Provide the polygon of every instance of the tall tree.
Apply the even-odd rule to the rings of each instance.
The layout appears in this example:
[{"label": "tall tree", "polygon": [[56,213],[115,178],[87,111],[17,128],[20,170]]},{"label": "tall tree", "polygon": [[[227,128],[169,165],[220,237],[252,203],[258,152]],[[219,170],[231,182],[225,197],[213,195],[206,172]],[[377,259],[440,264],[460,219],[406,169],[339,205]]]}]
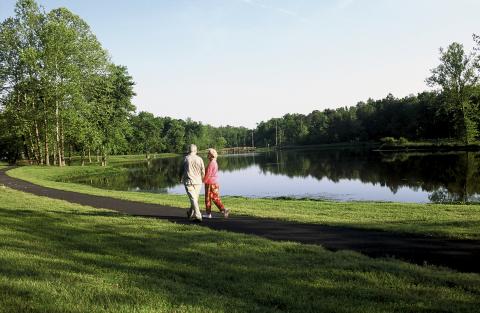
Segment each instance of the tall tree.
[{"label": "tall tree", "polygon": [[68,114],[72,111],[84,111],[81,106],[85,105],[86,83],[93,80],[92,76],[106,71],[107,61],[106,53],[101,46],[87,24],[81,18],[64,8],[59,8],[48,13],[44,36],[45,52],[45,67],[46,77],[44,83],[48,86],[47,103],[50,103],[54,114],[56,152],[57,152],[59,165],[64,165],[65,153],[65,136],[69,121],[78,122],[74,119],[84,117],[77,114]]},{"label": "tall tree", "polygon": [[0,93],[1,103],[10,118],[10,130],[23,135],[25,144],[29,147],[30,153],[37,163],[43,163],[45,159],[48,163],[48,158],[43,158],[39,119],[39,100],[41,93],[40,82],[42,45],[40,39],[44,17],[38,5],[32,0],[19,0],[15,6],[15,18],[9,18],[0,25]]},{"label": "tall tree", "polygon": [[103,167],[107,165],[107,156],[125,147],[127,143],[126,138],[131,131],[131,126],[128,119],[136,107],[131,103],[131,99],[135,94],[133,90],[134,83],[132,78],[128,73],[126,67],[112,64],[108,68],[108,72],[105,76],[100,74],[97,78],[95,94],[93,98],[94,100],[92,118],[99,131],[101,144],[100,147]]},{"label": "tall tree", "polygon": [[475,57],[474,53],[466,54],[462,45],[454,42],[445,50],[440,47],[440,64],[435,68],[431,70],[432,75],[426,80],[428,85],[433,87],[440,86],[446,96],[447,106],[454,114],[457,127],[457,135],[462,138],[465,144],[469,144],[474,140],[478,133],[477,126],[473,121],[476,111],[469,98],[469,93],[471,89],[477,82],[479,77],[475,67]]}]

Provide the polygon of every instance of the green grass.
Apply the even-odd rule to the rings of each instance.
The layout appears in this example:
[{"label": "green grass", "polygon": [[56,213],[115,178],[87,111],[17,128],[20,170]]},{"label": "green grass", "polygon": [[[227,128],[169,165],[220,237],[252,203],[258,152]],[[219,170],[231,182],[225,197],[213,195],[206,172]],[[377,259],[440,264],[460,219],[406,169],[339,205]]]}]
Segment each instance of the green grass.
[{"label": "green grass", "polygon": [[[146,161],[146,157],[143,153],[142,155],[116,155],[108,156],[107,161],[108,164],[113,164],[126,163]],[[149,155],[150,159],[165,158],[174,157],[180,155],[173,153],[153,153]],[[70,159],[72,165],[81,165],[81,156],[72,156],[71,158],[67,158],[67,163]],[[90,166],[95,166],[99,164],[96,156],[92,156],[92,161],[91,165],[88,161],[88,155],[85,160],[85,165]]]},{"label": "green grass", "polygon": [[332,253],[318,246],[274,242],[252,236],[210,230],[199,226],[180,225],[161,220],[125,216],[106,210],[100,210],[18,192],[4,187],[0,187],[0,312],[276,312],[477,312],[480,304],[480,275],[460,273],[432,266],[418,266],[391,259],[373,259],[348,251]]},{"label": "green grass", "polygon": [[[224,201],[227,207],[231,208],[234,215],[240,214],[259,217],[267,217],[283,220],[372,229],[376,229],[407,233],[414,233],[465,239],[480,239],[480,205],[459,205],[425,204],[362,202],[329,202],[305,200],[289,200],[253,199],[234,197],[225,197]],[[130,192],[105,190],[85,185],[60,182],[56,180],[102,172],[108,173],[123,170],[116,167],[85,166],[87,167],[74,166],[62,168],[54,167],[43,167],[27,166],[8,171],[10,176],[27,180],[42,185],[54,188],[96,195],[103,195],[123,199],[181,207],[188,207],[187,196]]]}]

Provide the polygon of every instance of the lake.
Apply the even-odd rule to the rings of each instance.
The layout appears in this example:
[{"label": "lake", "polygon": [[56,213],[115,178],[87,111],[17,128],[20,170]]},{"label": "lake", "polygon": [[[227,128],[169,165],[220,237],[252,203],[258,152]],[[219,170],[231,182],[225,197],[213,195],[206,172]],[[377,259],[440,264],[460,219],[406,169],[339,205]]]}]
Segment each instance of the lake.
[{"label": "lake", "polygon": [[[278,197],[309,198],[342,201],[385,201],[427,203],[472,202],[480,202],[480,152],[394,153],[389,153],[360,149],[347,149],[321,150],[311,149],[276,151],[261,153],[222,155],[218,158],[220,182],[222,195],[274,198]],[[184,189],[180,182],[183,156],[124,165],[128,169],[120,175],[81,177],[69,181],[107,189],[159,193],[184,194]]]}]

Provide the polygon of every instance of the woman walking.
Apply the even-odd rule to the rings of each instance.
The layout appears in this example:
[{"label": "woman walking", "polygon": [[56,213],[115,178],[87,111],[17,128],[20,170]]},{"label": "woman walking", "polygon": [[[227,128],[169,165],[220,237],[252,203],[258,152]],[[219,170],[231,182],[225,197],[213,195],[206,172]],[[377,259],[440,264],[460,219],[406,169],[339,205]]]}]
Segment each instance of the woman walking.
[{"label": "woman walking", "polygon": [[229,213],[229,209],[225,208],[225,207],[221,201],[219,192],[218,175],[218,165],[216,160],[218,155],[217,151],[211,147],[208,151],[208,155],[209,163],[207,166],[205,175],[203,181],[205,185],[205,198],[206,214],[203,216],[206,218],[212,218],[211,212],[212,202],[213,201],[225,218],[228,218]]}]

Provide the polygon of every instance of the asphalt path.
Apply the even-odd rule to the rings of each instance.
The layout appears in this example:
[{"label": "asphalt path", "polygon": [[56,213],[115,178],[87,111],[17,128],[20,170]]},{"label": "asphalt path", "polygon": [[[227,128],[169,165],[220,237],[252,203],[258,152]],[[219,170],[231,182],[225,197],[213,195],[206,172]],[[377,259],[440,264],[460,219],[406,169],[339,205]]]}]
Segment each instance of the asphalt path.
[{"label": "asphalt path", "polygon": [[[370,257],[392,257],[420,265],[429,264],[448,267],[461,272],[473,272],[480,273],[480,240],[461,240],[410,234],[313,224],[281,221],[272,219],[236,216],[234,210],[228,219],[224,219],[214,213],[215,218],[209,219],[204,219],[202,223],[194,223],[212,229],[255,235],[273,240],[299,242],[299,243],[320,245],[331,251],[346,250],[351,250],[359,252]],[[0,184],[13,189],[37,195],[98,208],[110,209],[121,213],[130,215],[165,219],[175,223],[190,224],[186,217],[186,208],[180,208],[118,199],[109,197],[90,195],[76,192],[59,190],[38,185],[8,176],[5,172],[11,168],[0,169]],[[185,203],[188,207],[188,200],[185,195]]]}]

